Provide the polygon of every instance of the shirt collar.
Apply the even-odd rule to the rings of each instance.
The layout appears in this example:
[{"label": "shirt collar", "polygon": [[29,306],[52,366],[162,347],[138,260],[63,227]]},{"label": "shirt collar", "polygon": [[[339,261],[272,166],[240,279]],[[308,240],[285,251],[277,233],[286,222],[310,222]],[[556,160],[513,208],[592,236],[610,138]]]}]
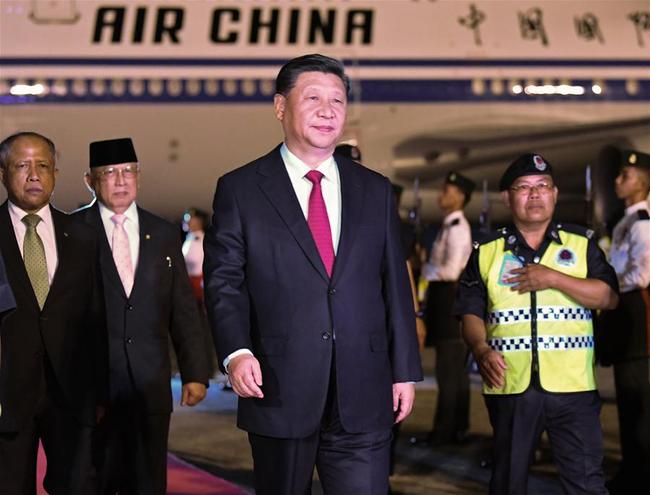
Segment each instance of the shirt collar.
[{"label": "shirt collar", "polygon": [[[132,222],[137,226],[138,224],[137,206],[134,200],[124,213],[127,219]],[[104,222],[112,222],[111,218],[115,213],[102,203],[99,201],[97,201],[101,217]]]},{"label": "shirt collar", "polygon": [[625,214],[626,216],[634,213],[640,210],[648,210],[648,202],[645,200],[638,202],[630,206],[625,209]]},{"label": "shirt collar", "polygon": [[[500,229],[505,240],[504,245],[504,252],[513,249],[516,245],[527,247],[529,247],[521,234],[516,227],[512,226],[512,227]],[[545,234],[545,238],[560,245],[563,245],[559,231],[562,225],[553,221],[548,226]]]},{"label": "shirt collar", "polygon": [[[280,152],[290,177],[292,181],[302,179],[312,169],[308,166],[294,154],[289,149],[284,142],[280,148]],[[318,165],[315,170],[321,172],[326,180],[334,180],[334,176],[335,172],[334,168],[336,164],[332,155]]]},{"label": "shirt collar", "polygon": [[[28,213],[14,204],[10,201],[8,201],[8,207],[11,218],[15,221],[22,222],[22,220]],[[52,226],[53,224],[52,215],[49,203],[38,211],[34,213],[39,216],[43,224]]]}]

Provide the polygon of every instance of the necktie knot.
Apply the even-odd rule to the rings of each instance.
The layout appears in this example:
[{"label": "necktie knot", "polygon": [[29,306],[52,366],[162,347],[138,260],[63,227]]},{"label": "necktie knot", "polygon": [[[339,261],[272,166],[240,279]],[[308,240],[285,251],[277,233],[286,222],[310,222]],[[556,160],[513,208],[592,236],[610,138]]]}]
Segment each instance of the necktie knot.
[{"label": "necktie knot", "polygon": [[114,214],[111,218],[111,219],[115,225],[119,226],[123,226],[123,225],[127,218],[124,214]]},{"label": "necktie knot", "polygon": [[314,186],[320,185],[321,180],[324,176],[324,174],[317,170],[310,170],[305,176],[309,181],[313,183]]},{"label": "necktie knot", "polygon": [[34,228],[42,221],[41,217],[35,214],[26,214],[21,220],[26,226],[28,228]]}]

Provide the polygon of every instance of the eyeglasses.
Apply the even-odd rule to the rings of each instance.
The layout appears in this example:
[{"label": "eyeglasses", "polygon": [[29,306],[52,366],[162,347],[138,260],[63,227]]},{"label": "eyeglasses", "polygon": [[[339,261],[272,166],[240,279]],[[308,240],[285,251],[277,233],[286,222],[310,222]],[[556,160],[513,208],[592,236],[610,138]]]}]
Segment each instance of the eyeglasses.
[{"label": "eyeglasses", "polygon": [[543,194],[548,193],[554,189],[554,184],[547,182],[539,182],[541,183],[533,184],[524,183],[514,186],[510,187],[510,190],[518,194],[526,195],[531,193],[533,190],[537,190],[538,192]]},{"label": "eyeglasses", "polygon": [[124,179],[132,179],[136,177],[139,173],[139,169],[138,165],[127,165],[123,168],[109,167],[102,170],[98,170],[94,172],[99,179],[103,181],[108,181],[117,178],[120,173]]}]

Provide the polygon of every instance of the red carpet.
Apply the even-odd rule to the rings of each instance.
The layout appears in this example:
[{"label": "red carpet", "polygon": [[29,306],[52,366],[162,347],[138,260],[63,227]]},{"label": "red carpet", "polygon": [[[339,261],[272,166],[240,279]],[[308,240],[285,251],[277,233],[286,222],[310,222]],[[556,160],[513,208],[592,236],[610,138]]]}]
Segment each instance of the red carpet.
[{"label": "red carpet", "polygon": [[[168,458],[168,484],[167,495],[243,495],[246,493],[232,484],[208,473],[200,470],[169,453]],[[38,495],[47,495],[42,487],[42,483],[45,472],[46,460],[42,448],[39,448],[38,467]]]}]

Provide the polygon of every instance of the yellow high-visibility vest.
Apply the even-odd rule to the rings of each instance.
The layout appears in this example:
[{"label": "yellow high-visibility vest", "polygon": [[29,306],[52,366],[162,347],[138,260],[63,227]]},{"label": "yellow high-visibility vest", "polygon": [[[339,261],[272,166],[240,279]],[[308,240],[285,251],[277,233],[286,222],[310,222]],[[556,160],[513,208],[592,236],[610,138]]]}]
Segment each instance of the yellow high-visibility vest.
[{"label": "yellow high-visibility vest", "polygon": [[[486,287],[488,304],[486,324],[488,344],[503,355],[507,366],[505,373],[505,385],[501,388],[482,387],[485,394],[515,394],[524,392],[530,383],[533,366],[538,369],[542,389],[552,392],[576,392],[596,389],[594,366],[594,343],[591,310],[582,306],[562,292],[552,289],[522,294],[512,290],[505,281],[508,271],[524,264],[507,246],[504,236],[479,246],[479,270]],[[587,277],[587,250],[589,241],[587,237],[559,229],[558,234],[562,244],[551,241],[541,259],[535,259],[538,263],[571,276],[583,279]]]}]

